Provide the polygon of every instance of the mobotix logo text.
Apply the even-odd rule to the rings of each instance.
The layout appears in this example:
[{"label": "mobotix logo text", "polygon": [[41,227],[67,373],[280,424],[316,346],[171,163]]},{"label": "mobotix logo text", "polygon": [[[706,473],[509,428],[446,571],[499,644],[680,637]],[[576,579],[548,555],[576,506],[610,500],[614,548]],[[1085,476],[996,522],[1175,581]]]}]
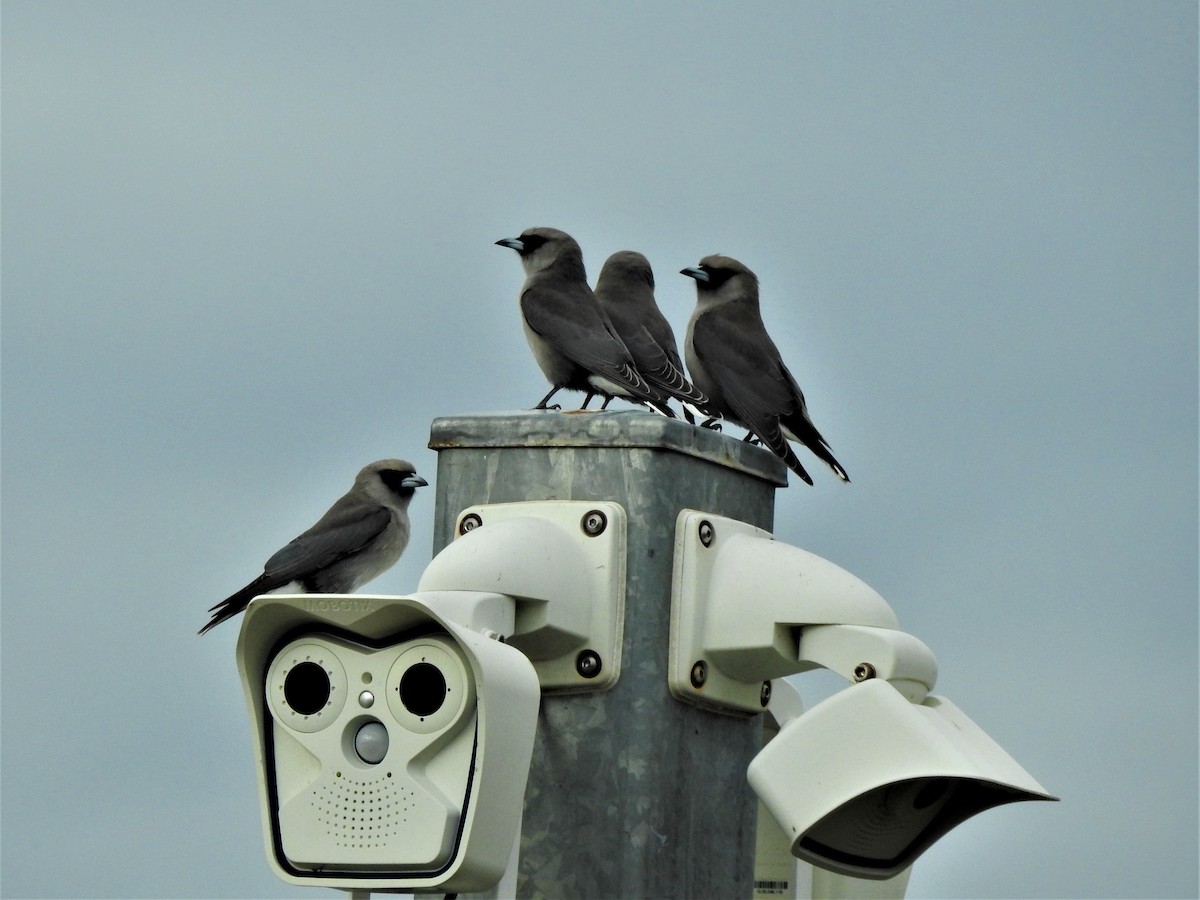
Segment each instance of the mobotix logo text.
[{"label": "mobotix logo text", "polygon": [[319,597],[304,600],[304,610],[311,612],[352,612],[369,613],[375,609],[375,604],[373,600],[362,598],[326,598]]}]

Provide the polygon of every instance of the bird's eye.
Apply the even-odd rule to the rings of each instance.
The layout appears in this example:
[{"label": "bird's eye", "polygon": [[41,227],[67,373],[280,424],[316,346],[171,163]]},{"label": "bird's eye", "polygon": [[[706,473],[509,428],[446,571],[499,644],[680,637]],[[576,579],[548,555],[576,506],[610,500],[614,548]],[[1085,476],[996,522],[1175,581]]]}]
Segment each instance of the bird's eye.
[{"label": "bird's eye", "polygon": [[699,267],[704,270],[709,278],[708,283],[710,287],[715,287],[721,285],[735,274],[732,269],[716,266],[703,265]]},{"label": "bird's eye", "polygon": [[535,234],[531,235],[522,235],[521,240],[524,246],[522,252],[524,254],[532,253],[545,244],[548,239],[540,235]]}]

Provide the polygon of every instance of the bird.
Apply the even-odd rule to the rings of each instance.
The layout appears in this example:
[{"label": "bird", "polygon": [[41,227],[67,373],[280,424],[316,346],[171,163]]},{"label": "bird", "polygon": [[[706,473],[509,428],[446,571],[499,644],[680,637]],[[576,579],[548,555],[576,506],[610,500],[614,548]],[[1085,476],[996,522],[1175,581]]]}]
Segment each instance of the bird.
[{"label": "bird", "polygon": [[580,246],[568,233],[551,227],[528,228],[517,237],[498,240],[496,244],[517,251],[526,275],[519,299],[527,341],[552,390],[533,408],[547,410],[550,399],[561,389],[585,392],[584,407],[597,392],[607,397],[618,396],[650,407],[674,419],[665,397],[648,384],[638,371],[632,357],[589,287]]},{"label": "bird", "polygon": [[350,593],[388,569],[399,559],[409,541],[410,525],[407,509],[416,489],[429,483],[418,475],[410,461],[384,458],[360,469],[351,488],[311,527],[272,555],[266,562],[263,573],[229,597],[210,608],[211,619],[198,633],[202,634],[244,610],[253,597],[289,587],[304,593]]},{"label": "bird", "polygon": [[810,418],[804,395],[766,330],[760,313],[758,280],[753,271],[737,260],[720,254],[704,257],[696,267],[685,268],[679,273],[696,280],[697,304],[688,323],[684,349],[685,360],[693,382],[728,420],[747,429],[780,458],[806,483],[814,483],[787,441],[797,441],[826,463],[840,480],[849,483],[849,477]]},{"label": "bird", "polygon": [[707,417],[708,400],[686,377],[677,346],[674,331],[656,303],[654,294],[655,284],[652,268],[644,255],[636,251],[622,250],[611,254],[603,265],[594,290],[597,299],[629,351],[640,374],[657,391],[680,402],[688,422],[693,423],[693,411]]}]

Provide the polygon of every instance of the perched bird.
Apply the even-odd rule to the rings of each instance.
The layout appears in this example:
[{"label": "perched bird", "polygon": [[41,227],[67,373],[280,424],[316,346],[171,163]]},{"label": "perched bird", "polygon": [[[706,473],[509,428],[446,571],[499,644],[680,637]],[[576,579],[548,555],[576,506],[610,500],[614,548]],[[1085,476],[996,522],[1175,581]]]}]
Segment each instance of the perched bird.
[{"label": "perched bird", "polygon": [[519,237],[499,240],[496,244],[516,250],[527,275],[519,297],[525,333],[534,357],[553,388],[534,408],[545,409],[550,399],[562,388],[586,393],[585,406],[594,394],[618,396],[649,406],[673,418],[665,397],[648,384],[637,369],[630,354],[588,286],[581,249],[575,240],[563,231],[544,227],[527,229]]},{"label": "perched bird", "polygon": [[271,556],[265,564],[263,574],[229,597],[210,608],[212,619],[199,631],[200,635],[244,610],[254,596],[290,587],[304,593],[350,593],[388,569],[399,559],[409,541],[410,525],[407,510],[415,489],[428,483],[416,474],[412,464],[404,460],[388,459],[369,464],[359,472],[352,487],[314,525]]},{"label": "perched bird", "polygon": [[758,284],[755,274],[739,261],[719,254],[703,258],[697,267],[681,269],[681,273],[697,281],[697,305],[689,321],[684,350],[685,358],[694,383],[725,417],[749,430],[806,482],[813,482],[787,441],[799,441],[830,467],[842,481],[849,482],[848,476],[809,417],[804,396],[766,330],[760,314]]},{"label": "perched bird", "polygon": [[684,373],[673,330],[656,303],[654,295],[655,282],[651,266],[645,256],[635,251],[617,251],[606,260],[596,283],[595,296],[629,351],[639,372],[650,385],[663,395],[675,398],[683,405],[685,418],[693,423],[693,411],[706,415],[707,398],[689,381]]}]

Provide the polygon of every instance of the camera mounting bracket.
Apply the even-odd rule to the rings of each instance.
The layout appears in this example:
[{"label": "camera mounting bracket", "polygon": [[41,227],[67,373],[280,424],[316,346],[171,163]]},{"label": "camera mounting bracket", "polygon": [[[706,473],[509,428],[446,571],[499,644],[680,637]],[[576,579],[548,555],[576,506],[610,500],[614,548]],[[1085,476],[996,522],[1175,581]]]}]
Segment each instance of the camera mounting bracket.
[{"label": "camera mounting bracket", "polygon": [[613,686],[620,674],[625,596],[626,513],[618,503],[601,501],[530,501],[466,507],[457,515],[454,539],[428,564],[417,587],[420,592],[486,591],[512,596],[516,606],[512,630],[502,635],[509,644],[525,653],[534,665],[544,692],[566,693],[603,690]]},{"label": "camera mounting bracket", "polygon": [[[740,521],[685,508],[677,516],[672,591],[669,685],[675,698],[722,712],[749,716],[763,711],[770,696],[769,680],[819,667],[843,671],[851,654],[844,653],[841,639],[813,628],[811,661],[801,649],[809,626],[865,626],[853,636],[854,646],[878,649],[883,668],[894,668],[886,661],[896,656],[896,674],[904,680],[930,681],[931,653],[914,638],[897,631],[897,618],[882,597],[857,577],[817,555],[775,540],[769,532]],[[918,661],[910,667],[908,660],[915,653]],[[865,660],[853,659],[850,668]]]}]

